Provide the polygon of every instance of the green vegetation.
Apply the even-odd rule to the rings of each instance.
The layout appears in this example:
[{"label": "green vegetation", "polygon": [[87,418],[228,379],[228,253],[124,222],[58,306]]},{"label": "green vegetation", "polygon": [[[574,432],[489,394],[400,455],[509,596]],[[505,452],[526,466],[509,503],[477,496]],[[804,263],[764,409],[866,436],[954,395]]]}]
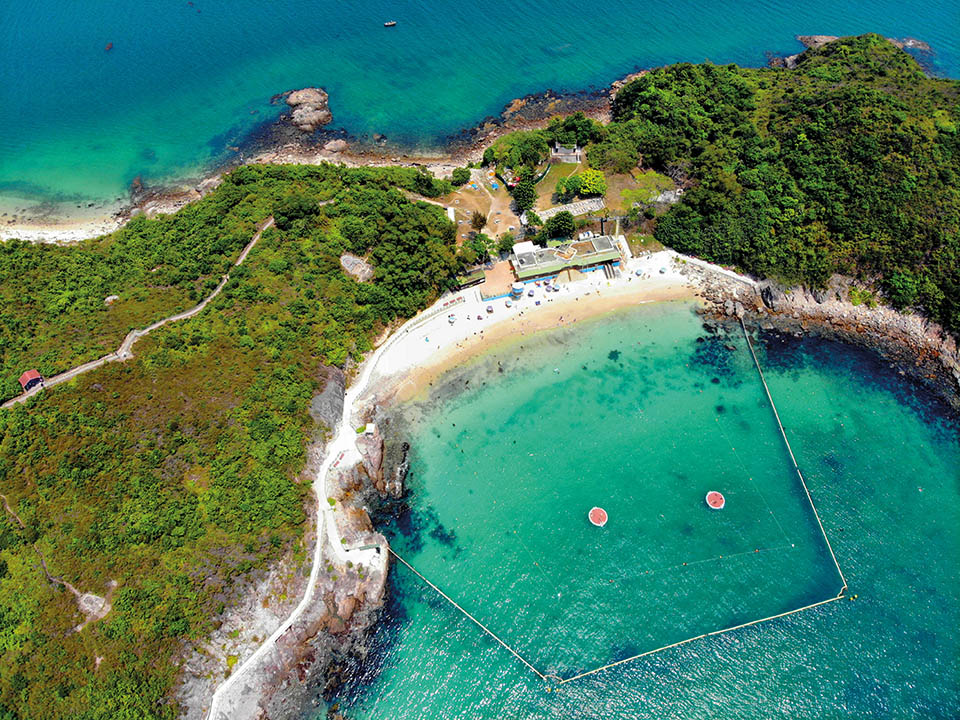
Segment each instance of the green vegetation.
[{"label": "green vegetation", "polygon": [[[172,215],[149,220],[140,216],[112,235],[67,247],[11,241],[0,243],[0,401],[20,394],[18,376],[33,366],[47,377],[117,349],[127,332],[194,305],[214,288],[262,221],[274,213],[279,227],[287,227],[316,214],[318,202],[344,199],[355,185],[367,184],[373,194],[384,188],[395,187],[435,197],[448,192],[450,185],[406,168],[362,169],[354,173],[337,173],[327,169],[289,168],[266,171],[244,168],[231,174],[216,192]],[[370,243],[378,230],[363,215],[344,222],[340,236],[347,249]],[[104,299],[115,294],[120,298],[108,306]],[[391,218],[380,220],[385,226]]]},{"label": "green vegetation", "polygon": [[[522,181],[513,189],[513,196],[520,212],[532,208],[536,201],[536,192],[533,182],[537,175],[537,169],[550,155],[550,148],[555,142],[565,146],[582,146],[603,137],[604,130],[601,125],[578,112],[570,116],[552,118],[547,128],[539,130],[518,131],[499,138],[484,152],[483,161],[485,165],[495,165],[499,174],[503,175],[508,170]],[[598,193],[589,194],[603,194],[605,190]]]},{"label": "green vegetation", "polygon": [[482,212],[474,211],[471,215],[470,224],[474,231],[479,232],[485,227],[488,218]]},{"label": "green vegetation", "polygon": [[960,83],[926,77],[912,58],[875,34],[840,40],[802,54],[796,70],[750,69],[727,66],[681,64],[655,70],[623,87],[613,106],[614,120],[601,140],[587,150],[591,165],[622,173],[642,162],[675,178],[690,177],[695,185],[657,223],[654,236],[665,245],[765,276],[818,287],[836,272],[876,284],[896,307],[917,306],[955,332],[960,330],[960,142],[958,134]]},{"label": "green vegetation", "polygon": [[573,215],[567,211],[563,211],[556,214],[547,220],[536,240],[542,242],[549,238],[571,237],[575,230],[575,224]]},{"label": "green vegetation", "polygon": [[[0,414],[0,487],[25,527],[5,512],[0,526],[0,716],[14,718],[174,718],[177,712],[168,694],[177,670],[173,657],[206,638],[235,591],[238,579],[286,554],[301,557],[308,485],[298,483],[308,442],[324,432],[308,414],[310,399],[323,385],[322,366],[360,357],[384,327],[431,302],[456,271],[455,229],[439,207],[407,200],[403,192],[425,187],[421,174],[410,170],[350,169],[328,166],[240,167],[209,197],[172,217],[138,221],[110,237],[69,248],[6,243],[0,256],[5,296],[26,298],[32,312],[4,304],[3,338],[15,337],[14,324],[32,340],[54,349],[50,336],[73,324],[87,331],[54,357],[65,366],[88,354],[102,336],[118,344],[125,330],[117,326],[114,338],[97,331],[97,321],[112,311],[102,304],[102,294],[117,287],[144,299],[139,322],[170,312],[225,269],[261,221],[273,214],[277,219],[211,306],[197,317],[158,330],[138,343],[134,360],[105,366]],[[109,580],[117,582],[108,616],[74,633],[82,619],[72,594],[45,579],[37,553],[42,553],[50,572],[84,591],[107,595]],[[377,269],[373,281],[360,284],[342,271],[338,258],[346,250],[365,256]],[[42,304],[58,291],[44,287],[41,279],[70,274],[75,293],[57,308]],[[213,240],[216,225],[231,229],[222,247]],[[29,355],[29,342],[16,347],[19,359]]]},{"label": "green vegetation", "polygon": [[492,254],[497,253],[497,242],[484,233],[476,233],[468,240],[462,246],[460,255],[466,265],[470,265],[488,260]]},{"label": "green vegetation", "polygon": [[[137,220],[110,236],[71,247],[0,243],[0,398],[18,394],[17,376],[32,366],[48,376],[115,349],[129,330],[191,306],[211,291],[264,220],[276,220],[207,312],[151,334],[137,345],[135,360],[112,364],[0,414],[0,485],[13,510],[0,523],[0,718],[175,718],[169,693],[177,671],[173,659],[210,634],[240,578],[283,556],[305,558],[301,542],[307,488],[298,483],[308,442],[324,432],[308,414],[310,398],[324,385],[322,367],[359,359],[382,329],[427,305],[469,264],[513,243],[509,234],[496,241],[480,233],[487,219],[477,212],[470,220],[478,234],[457,251],[456,230],[438,207],[409,200],[410,193],[437,197],[452,186],[415,169],[246,166],[231,173],[213,194],[172,216]],[[524,179],[514,192],[540,242],[573,234],[577,223],[565,212],[543,223],[533,211],[535,173],[554,143],[586,147],[592,169],[564,181],[563,194],[615,194],[647,204],[672,179],[689,187],[682,200],[658,219],[648,207],[633,249],[667,246],[761,274],[820,287],[835,272],[853,275],[899,307],[918,306],[955,332],[960,331],[960,83],[925,77],[912,59],[877,36],[867,34],[805,52],[796,71],[682,64],[656,70],[622,88],[613,106],[614,122],[605,128],[581,115],[552,120],[548,128],[501,137],[484,155],[485,163],[511,169]],[[39,564],[42,555],[52,575],[102,596],[115,579],[111,613],[84,628],[73,595],[46,578]],[[343,272],[339,257],[349,250],[375,266],[374,280],[362,284]],[[849,292],[853,303],[876,304],[874,292],[858,287]],[[631,173],[640,188],[621,188]]]},{"label": "green vegetation", "polygon": [[509,167],[517,176],[529,179],[533,174],[533,169],[549,156],[550,150],[546,134],[538,129],[531,131],[520,131],[508,134],[495,141],[493,145],[485,150],[483,160],[485,165],[496,165],[499,173]]},{"label": "green vegetation", "polygon": [[862,288],[852,287],[849,291],[849,299],[851,304],[855,306],[863,304],[872,308],[877,306],[877,301],[873,293]]},{"label": "green vegetation", "polygon": [[[631,187],[626,188],[619,191],[620,198],[625,209],[629,210],[635,203],[644,204],[652,203],[656,197],[665,191],[674,189],[674,184],[671,179],[652,170],[642,171],[635,171],[632,177]],[[608,201],[608,206],[612,204]]]},{"label": "green vegetation", "polygon": [[533,207],[536,201],[536,190],[532,181],[525,179],[518,183],[513,191],[513,196],[518,212],[522,212]]},{"label": "green vegetation", "polygon": [[457,168],[452,171],[451,183],[455,186],[461,186],[469,182],[471,176],[469,168]]},{"label": "green vegetation", "polygon": [[585,169],[580,172],[565,178],[558,180],[556,187],[556,194],[562,202],[568,202],[577,196],[588,197],[604,195],[607,191],[607,184],[603,171],[591,169]]}]

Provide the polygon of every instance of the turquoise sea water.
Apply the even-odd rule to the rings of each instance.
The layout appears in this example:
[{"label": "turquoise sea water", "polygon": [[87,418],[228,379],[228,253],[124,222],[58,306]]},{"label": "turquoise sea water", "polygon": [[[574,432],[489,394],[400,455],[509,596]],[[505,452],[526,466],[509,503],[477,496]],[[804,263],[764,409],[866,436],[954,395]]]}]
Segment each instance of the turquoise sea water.
[{"label": "turquoise sea water", "polygon": [[[957,7],[952,0],[838,3],[827,0],[718,3],[668,0],[615,0],[597,5],[561,0],[545,3],[372,0],[362,3],[292,0],[280,3],[257,0],[119,3],[99,0],[71,4],[52,0],[7,0],[0,4],[0,205],[16,197],[86,203],[125,198],[130,182],[138,175],[151,182],[191,175],[224,158],[257,124],[277,116],[268,99],[285,90],[314,84],[328,88],[335,126],[359,136],[381,133],[399,142],[428,144],[499,112],[510,99],[547,88],[573,90],[603,85],[633,69],[686,60],[764,65],[764,51],[798,52],[795,34],[851,34],[873,31],[896,37],[913,36],[929,42],[936,52],[927,59],[934,73],[960,75]],[[383,28],[385,20],[399,21],[396,28]]]},{"label": "turquoise sea water", "polygon": [[[399,553],[541,670],[564,677],[698,634],[834,597],[841,583],[787,456],[742,336],[713,337],[703,329],[688,303],[636,308],[501,347],[436,382],[429,397],[396,409],[389,428],[412,443],[408,497],[378,521]],[[770,388],[856,601],[844,600],[767,623],[686,644],[558,687],[540,680],[402,566],[392,569],[388,607],[365,660],[352,669],[353,678],[334,701],[349,718],[604,718],[803,717],[952,718],[960,714],[960,600],[957,595],[960,548],[960,452],[957,423],[939,406],[871,354],[835,343],[770,335],[757,344]],[[603,530],[589,526],[585,513],[595,504],[605,507],[611,519]],[[716,513],[702,499],[709,488],[724,492],[728,506]]]}]

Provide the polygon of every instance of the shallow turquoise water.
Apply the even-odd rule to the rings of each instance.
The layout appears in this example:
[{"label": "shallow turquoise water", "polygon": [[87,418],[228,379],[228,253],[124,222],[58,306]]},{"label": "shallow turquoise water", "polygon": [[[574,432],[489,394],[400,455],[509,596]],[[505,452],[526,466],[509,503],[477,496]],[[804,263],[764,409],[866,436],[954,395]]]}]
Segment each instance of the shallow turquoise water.
[{"label": "shallow turquoise water", "polygon": [[[595,7],[565,0],[548,3],[485,2],[429,3],[419,0],[376,0],[359,4],[294,0],[277,4],[257,0],[121,3],[98,0],[72,4],[50,0],[8,0],[0,5],[0,202],[21,195],[85,203],[125,197],[131,180],[140,174],[148,182],[189,175],[227,156],[249,131],[278,112],[268,99],[285,90],[314,84],[328,88],[335,126],[357,135],[380,133],[407,143],[432,142],[498,112],[512,98],[547,88],[573,90],[602,85],[633,69],[686,60],[765,64],[764,51],[796,52],[795,34],[853,34],[867,31],[926,39],[937,51],[928,59],[934,71],[956,77],[960,66],[955,3],[946,0],[839,4],[827,0],[720,3],[655,0],[614,0]],[[389,18],[400,23],[390,30],[381,25]]]},{"label": "shallow turquoise water", "polygon": [[[447,377],[426,400],[401,408],[393,422],[413,444],[408,501],[392,519],[380,518],[397,551],[513,646],[538,669],[563,677],[678,640],[834,596],[841,584],[787,458],[742,338],[710,338],[686,304],[668,304],[623,312],[500,349]],[[758,346],[772,392],[856,601],[846,600],[729,634],[699,640],[547,691],[547,686],[402,567],[393,568],[387,616],[373,637],[372,652],[337,700],[350,718],[760,717],[955,717],[960,709],[957,572],[960,555],[960,470],[957,427],[934,401],[915,391],[872,355],[834,343],[769,336]],[[611,520],[602,531],[589,525],[584,516],[593,503],[607,508]],[[713,513],[702,502],[707,489],[723,490],[728,507]]]}]

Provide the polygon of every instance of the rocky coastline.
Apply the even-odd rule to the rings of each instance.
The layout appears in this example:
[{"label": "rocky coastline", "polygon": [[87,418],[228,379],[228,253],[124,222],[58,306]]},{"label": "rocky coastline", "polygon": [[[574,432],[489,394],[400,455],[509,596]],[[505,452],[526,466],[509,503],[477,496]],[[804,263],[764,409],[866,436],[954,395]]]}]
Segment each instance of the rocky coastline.
[{"label": "rocky coastline", "polygon": [[[386,540],[378,531],[371,518],[384,519],[402,505],[408,449],[401,430],[392,424],[391,392],[368,393],[357,419],[371,428],[356,438],[361,458],[355,465],[333,468],[326,485],[339,510],[328,514],[348,546],[379,545],[380,565],[366,572],[339,563],[324,534],[324,557],[312,605],[257,664],[249,668],[216,719],[298,718],[330,699],[370,653],[369,638],[372,628],[380,621],[386,599],[389,566]],[[881,306],[853,305],[849,290],[858,286],[851,279],[836,275],[824,290],[787,288],[768,280],[760,281],[710,266],[692,258],[676,257],[679,268],[698,289],[705,326],[714,331],[739,335],[741,318],[749,330],[825,337],[875,350],[909,379],[919,382],[960,412],[960,355],[955,338],[919,315],[907,315]],[[226,656],[248,657],[304,593],[309,567],[297,566],[284,604],[271,605],[270,623],[256,625],[265,586],[292,571],[289,557],[264,578],[243,590],[242,600],[203,647],[183,660],[184,675],[178,696],[185,718],[206,718],[211,692],[224,677]],[[314,398],[311,409],[318,426],[332,428],[342,414],[347,378],[338,368],[325,368],[325,390]],[[324,437],[316,438],[303,477],[319,469]],[[330,717],[340,718],[334,705]],[[309,528],[317,527],[313,517],[308,522]]]},{"label": "rocky coastline", "polygon": [[[389,565],[385,538],[377,532],[369,516],[402,495],[406,448],[399,442],[386,445],[379,431],[357,439],[364,459],[355,466],[335,469],[328,479],[333,497],[345,512],[331,513],[348,544],[374,544],[381,547],[382,566],[366,574],[326,559],[336,556],[326,546],[314,603],[237,688],[227,718],[282,718],[299,716],[320,697],[329,698],[344,679],[344,669],[367,655],[367,635],[382,613]],[[579,111],[601,121],[609,120],[610,101],[620,87],[642,71],[600,90],[569,94],[548,91],[513,100],[500,114],[450,138],[434,152],[403,147],[380,135],[364,140],[327,127],[332,120],[325,92],[318,88],[284,92],[274,98],[293,110],[260,128],[217,173],[187,188],[147,188],[137,181],[131,188],[131,204],[115,216],[118,226],[135,215],[172,212],[214,190],[226,170],[244,163],[343,163],[347,165],[391,165],[424,166],[441,175],[480,158],[485,147],[505,133],[544,126],[551,116]],[[849,291],[855,284],[848,278],[834,277],[825,290],[783,287],[771,281],[740,281],[688,263],[683,270],[699,283],[706,323],[738,331],[741,317],[750,329],[822,336],[876,350],[903,374],[935,392],[956,410],[960,410],[960,354],[954,337],[920,315],[907,315],[888,308],[852,304]],[[205,718],[210,695],[225,675],[230,656],[243,660],[291,611],[305,591],[309,567],[291,555],[238,591],[240,601],[204,645],[183,654],[183,681],[177,694],[185,718]],[[315,418],[330,428],[341,415],[346,381],[342,372],[329,368],[325,390],[314,402]],[[324,444],[320,437],[311,445],[305,476],[319,468]],[[311,554],[317,509],[311,496],[305,541],[307,559]],[[365,410],[365,419],[379,425],[384,409],[374,406]],[[797,38],[812,48],[829,40],[826,35]],[[782,67],[794,67],[798,55],[782,58]],[[265,613],[264,596],[276,598]],[[906,40],[901,47],[925,49]]]},{"label": "rocky coastline", "polygon": [[[403,492],[403,465],[385,463],[384,440],[372,422],[368,433],[358,436],[356,444],[362,458],[356,464],[335,467],[328,473],[326,486],[338,509],[335,513],[311,496],[306,502],[306,533],[301,546],[233,592],[235,603],[222,615],[216,630],[201,645],[183,648],[180,679],[175,696],[185,720],[208,719],[212,694],[234,667],[242,664],[280,625],[306,593],[314,547],[317,512],[327,512],[326,522],[334,522],[346,546],[376,545],[378,562],[369,568],[340,562],[326,532],[322,537],[323,559],[311,604],[264,655],[254,661],[222,699],[215,720],[257,720],[301,717],[331,696],[347,676],[348,669],[365,658],[368,632],[377,623],[384,603],[388,567],[387,540],[375,530],[369,516]],[[309,484],[320,469],[329,432],[342,416],[347,379],[341,368],[323,367],[324,389],[312,399],[311,412],[318,429],[308,451],[308,460],[299,481]]]},{"label": "rocky coastline", "polygon": [[729,276],[710,272],[693,263],[685,263],[683,271],[698,283],[704,306],[701,311],[709,325],[732,327],[739,333],[739,319],[743,320],[748,329],[821,337],[859,346],[876,352],[903,376],[920,384],[960,413],[960,354],[956,338],[939,325],[918,314],[906,314],[885,306],[851,302],[850,290],[861,286],[850,278],[838,275],[831,278],[826,288],[813,290],[801,287],[786,287],[773,281],[737,280]]}]

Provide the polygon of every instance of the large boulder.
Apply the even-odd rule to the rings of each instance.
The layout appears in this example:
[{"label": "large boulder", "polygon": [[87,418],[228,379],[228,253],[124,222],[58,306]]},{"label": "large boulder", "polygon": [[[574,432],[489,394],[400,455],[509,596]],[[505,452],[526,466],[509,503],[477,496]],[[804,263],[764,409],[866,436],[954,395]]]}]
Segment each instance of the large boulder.
[{"label": "large boulder", "polygon": [[321,126],[330,123],[333,118],[328,106],[328,95],[324,90],[317,88],[306,88],[292,91],[286,96],[286,102],[293,110],[291,118],[294,125],[304,132],[312,132]]},{"label": "large boulder", "polygon": [[340,423],[342,417],[344,404],[346,381],[346,376],[340,368],[333,366],[326,366],[321,370],[325,380],[323,390],[311,399],[310,413],[314,420],[322,425],[332,433]]},{"label": "large boulder", "polygon": [[771,310],[775,312],[783,310],[786,303],[786,295],[783,289],[774,283],[765,283],[761,289],[760,292],[763,303]]}]

